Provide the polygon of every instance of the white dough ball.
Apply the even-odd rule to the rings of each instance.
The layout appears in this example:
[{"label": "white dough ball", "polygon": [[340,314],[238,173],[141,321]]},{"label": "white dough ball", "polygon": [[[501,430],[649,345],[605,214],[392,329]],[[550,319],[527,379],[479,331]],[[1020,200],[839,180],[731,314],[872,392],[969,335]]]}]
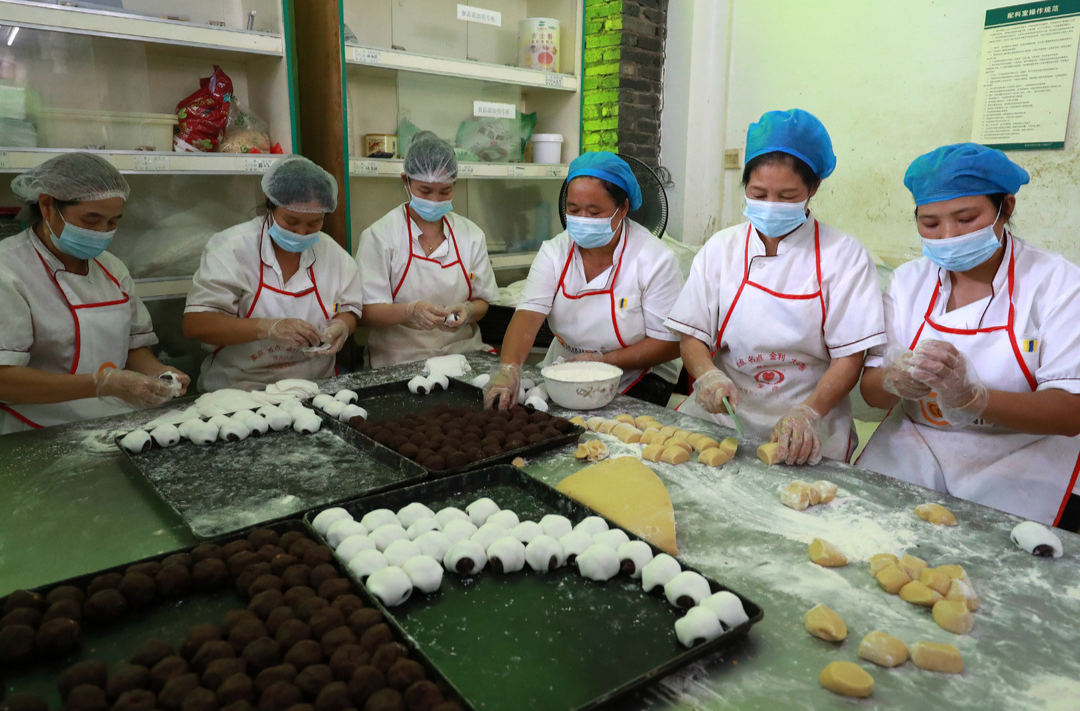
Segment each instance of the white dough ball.
[{"label": "white dough ball", "polygon": [[614,549],[600,544],[593,544],[576,557],[576,564],[581,575],[591,580],[600,582],[608,580],[618,574],[620,567],[619,559]]},{"label": "white dough ball", "polygon": [[454,520],[443,526],[442,533],[450,540],[452,544],[460,541],[469,539],[478,531],[478,527],[471,521]]},{"label": "white dough ball", "polygon": [[697,605],[703,600],[711,595],[711,589],[707,580],[698,573],[691,571],[683,571],[671,579],[664,587],[664,593],[671,605],[688,609]]},{"label": "white dough ball", "polygon": [[275,405],[264,405],[254,412],[256,414],[268,419],[273,415],[275,415],[284,411]]},{"label": "white dough ball", "polygon": [[252,410],[245,408],[240,408],[232,412],[229,416],[234,421],[243,423],[245,418],[252,414],[254,414]]},{"label": "white dough ball", "polygon": [[402,567],[415,588],[426,594],[433,593],[440,589],[443,576],[443,567],[434,557],[427,555],[419,555],[408,560]]},{"label": "white dough ball", "polygon": [[448,572],[470,575],[478,574],[484,568],[487,563],[485,548],[478,542],[471,540],[463,540],[453,544],[444,557],[443,562],[444,566]]},{"label": "white dough ball", "polygon": [[530,396],[525,399],[524,405],[529,406],[538,411],[546,412],[550,409],[547,401],[540,397]]},{"label": "white dough ball", "polygon": [[366,526],[370,532],[381,526],[389,524],[400,524],[399,520],[394,512],[386,507],[369,511],[361,518],[361,522]]},{"label": "white dough ball", "polygon": [[585,532],[594,537],[598,534],[603,532],[609,530],[609,526],[605,519],[598,516],[589,516],[584,519],[575,526],[575,530],[580,530]]},{"label": "white dough ball", "polygon": [[466,510],[473,524],[478,527],[486,523],[489,517],[499,511],[500,507],[490,498],[484,497],[474,501],[467,506]]},{"label": "white dough ball", "polygon": [[326,407],[329,403],[335,402],[333,396],[326,394],[319,394],[312,399],[311,404],[315,407],[325,411]]},{"label": "white dough ball", "polygon": [[550,514],[543,516],[539,523],[545,534],[553,538],[558,539],[572,531],[573,525],[569,519],[564,516],[556,514]]},{"label": "white dough ball", "polygon": [[519,540],[512,536],[505,535],[496,540],[487,548],[486,553],[490,567],[497,573],[508,573],[517,572],[523,569],[525,564],[525,545]]},{"label": "white dough ball", "polygon": [[359,553],[366,550],[378,550],[374,543],[367,535],[353,535],[343,540],[334,552],[346,565]]},{"label": "white dough ball", "polygon": [[198,425],[191,428],[189,438],[194,444],[205,446],[213,443],[218,440],[219,428],[211,422],[203,422]]},{"label": "white dough ball", "polygon": [[327,534],[331,525],[338,521],[345,520],[353,520],[352,516],[346,509],[339,507],[334,507],[323,510],[312,519],[312,527],[321,535],[325,537]]},{"label": "white dough ball", "polygon": [[429,383],[430,383],[432,392],[439,390],[445,390],[449,389],[449,378],[444,374],[438,373],[440,374],[432,374],[428,376]]},{"label": "white dough ball", "polygon": [[487,385],[490,380],[490,375],[485,373],[478,376],[471,381],[471,384],[475,387],[483,389]]},{"label": "white dough ball", "polygon": [[347,519],[340,519],[332,523],[327,530],[325,537],[330,547],[335,550],[339,547],[344,540],[352,536],[357,535],[366,536],[369,530],[361,523],[354,520],[351,517]]},{"label": "white dough ball", "polygon": [[592,536],[586,532],[581,530],[575,530],[557,539],[562,547],[566,558],[566,563],[573,563],[577,556],[579,555],[592,545]]},{"label": "white dough ball", "polygon": [[523,543],[527,544],[544,533],[539,524],[533,521],[522,521],[513,528],[510,532],[513,536]]},{"label": "white dough ball", "polygon": [[293,424],[292,416],[288,413],[279,409],[276,411],[264,416],[269,428],[276,432],[283,431],[290,428]]},{"label": "white dough ball", "polygon": [[301,401],[297,398],[290,398],[283,401],[277,405],[277,408],[287,413],[291,412],[299,408],[306,409]]},{"label": "white dough ball", "polygon": [[593,542],[596,544],[606,545],[617,551],[619,547],[626,543],[630,540],[628,535],[620,529],[612,529],[599,533],[593,536]]},{"label": "white dough ball", "polygon": [[1060,558],[1063,554],[1063,546],[1060,538],[1043,525],[1033,521],[1024,521],[1013,528],[1010,536],[1013,543],[1022,549],[1036,556]]},{"label": "white dough ball", "polygon": [[447,552],[453,544],[451,540],[442,532],[438,531],[429,531],[416,538],[414,542],[418,545],[423,555],[427,555],[439,561],[443,560]]},{"label": "white dough ball", "polygon": [[253,412],[251,412],[242,418],[243,424],[248,427],[252,436],[260,436],[269,432],[269,423],[265,418]]},{"label": "white dough ball", "polygon": [[358,395],[355,391],[348,389],[343,389],[334,394],[334,399],[344,403],[348,405],[356,403],[358,399]]},{"label": "white dough ball", "polygon": [[709,609],[727,629],[731,629],[749,620],[741,601],[737,596],[728,591],[721,591],[704,598],[699,604],[700,606]]},{"label": "white dough ball", "polygon": [[312,434],[316,433],[320,430],[322,421],[314,412],[305,409],[303,413],[297,414],[293,423],[293,429],[300,434]]},{"label": "white dough ball", "polygon": [[193,433],[201,426],[205,423],[200,419],[197,418],[193,419],[189,419],[184,421],[177,426],[178,432],[183,439],[191,440],[193,437]]},{"label": "white dough ball", "polygon": [[689,648],[701,643],[705,643],[722,635],[723,629],[717,617],[709,610],[702,607],[693,607],[685,615],[676,621],[675,626],[676,635],[680,643]]},{"label": "white dough ball", "polygon": [[516,513],[511,510],[501,510],[488,517],[485,523],[498,526],[508,531],[511,530],[519,524],[520,520]]},{"label": "white dough ball", "polygon": [[368,416],[368,411],[362,407],[355,405],[346,405],[338,416],[339,420],[347,424],[353,419],[360,416],[363,420],[367,420]]},{"label": "white dough ball", "polygon": [[337,418],[344,411],[346,404],[336,400],[332,400],[331,402],[325,404],[324,408],[320,408],[330,417]]},{"label": "white dough ball", "polygon": [[549,572],[561,567],[565,562],[565,555],[559,541],[549,535],[542,535],[535,538],[526,545],[525,552],[526,561],[530,567],[538,572]]},{"label": "white dough ball", "polygon": [[412,525],[406,529],[410,539],[415,540],[425,533],[433,531],[440,531],[441,527],[434,517],[430,518],[422,518],[415,521]]},{"label": "white dough ball", "polygon": [[430,508],[423,504],[418,502],[412,502],[401,508],[396,515],[401,526],[407,529],[420,519],[430,518],[434,518],[434,513]]},{"label": "white dough ball", "polygon": [[361,580],[363,580],[375,572],[388,566],[388,563],[382,553],[376,549],[368,549],[357,552],[348,562],[347,567],[352,574]]},{"label": "white dough ball", "polygon": [[504,528],[491,523],[487,523],[482,526],[471,536],[471,540],[477,541],[485,550],[494,542],[500,538],[508,535],[508,531]]},{"label": "white dough ball", "polygon": [[412,394],[425,395],[431,392],[432,388],[431,382],[426,376],[418,375],[411,379],[407,384],[408,388]]},{"label": "white dough ball", "polygon": [[409,540],[407,531],[397,523],[393,523],[380,526],[370,531],[369,536],[375,543],[377,548],[381,551],[385,551],[389,545],[395,541],[404,540]]},{"label": "white dough ball", "polygon": [[621,571],[627,573],[634,579],[640,579],[642,575],[642,570],[653,558],[653,552],[649,545],[643,541],[637,540],[621,544],[617,549],[617,554],[620,560]]},{"label": "white dough ball", "polygon": [[219,431],[219,440],[225,442],[237,442],[242,441],[248,437],[250,433],[249,428],[242,423],[231,419],[222,426]]},{"label": "white dough ball", "polygon": [[408,575],[399,566],[389,566],[373,572],[368,578],[366,584],[367,590],[380,599],[385,606],[392,607],[402,604],[411,596],[413,585]]},{"label": "white dough ball", "polygon": [[159,447],[167,448],[179,443],[181,436],[179,429],[175,425],[169,424],[162,424],[155,428],[150,432],[150,436]]},{"label": "white dough ball", "polygon": [[393,566],[401,566],[410,559],[417,556],[422,555],[422,551],[416,543],[411,540],[402,539],[394,541],[387,546],[383,552],[389,564]]},{"label": "white dough ball", "polygon": [[681,572],[681,567],[677,560],[664,552],[655,556],[642,570],[641,577],[643,588],[648,594],[658,588],[662,588],[672,579]]},{"label": "white dough ball", "polygon": [[470,517],[466,513],[455,507],[446,507],[435,513],[434,518],[441,527],[445,527],[450,521],[457,520],[471,521]]},{"label": "white dough ball", "polygon": [[122,438],[119,443],[126,451],[134,453],[144,452],[148,450],[152,447],[152,439],[149,433],[142,430],[136,430],[129,433]]},{"label": "white dough ball", "polygon": [[213,424],[220,429],[222,427],[231,421],[230,417],[224,414],[220,414],[212,417],[207,421]]}]

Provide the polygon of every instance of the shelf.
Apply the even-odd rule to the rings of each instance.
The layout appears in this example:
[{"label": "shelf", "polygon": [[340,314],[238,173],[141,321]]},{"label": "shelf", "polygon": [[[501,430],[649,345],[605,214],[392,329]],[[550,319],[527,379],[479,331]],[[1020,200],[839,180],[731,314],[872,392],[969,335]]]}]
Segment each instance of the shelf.
[{"label": "shelf", "polygon": [[234,53],[284,56],[284,40],[280,35],[276,35],[181,22],[138,17],[119,13],[48,5],[20,0],[0,0],[0,24],[49,31],[56,31],[187,47],[199,47]]},{"label": "shelf", "polygon": [[[131,174],[216,174],[225,175],[262,174],[277,160],[283,157],[278,155],[210,154],[130,151],[92,151],[107,160],[121,172]],[[77,149],[40,148],[36,149],[5,149],[0,146],[0,172],[22,172],[58,155],[72,152]]]},{"label": "shelf", "polygon": [[135,290],[140,299],[148,301],[186,297],[192,287],[193,281],[192,277],[177,277],[170,278],[135,279]]},{"label": "shelf", "polygon": [[[564,164],[523,164],[462,162],[458,166],[458,179],[551,179],[564,180],[568,172],[568,166]],[[354,159],[349,160],[350,177],[358,178],[399,177],[403,168],[403,159]]]},{"label": "shelf", "polygon": [[539,88],[575,92],[579,87],[579,80],[575,75],[553,73],[502,65],[432,56],[407,52],[351,45],[346,45],[346,63],[350,65],[472,79],[495,83],[508,84],[531,88]]},{"label": "shelf", "polygon": [[530,267],[536,256],[536,252],[522,252],[520,253],[494,253],[490,254],[490,259],[493,269],[497,270]]}]

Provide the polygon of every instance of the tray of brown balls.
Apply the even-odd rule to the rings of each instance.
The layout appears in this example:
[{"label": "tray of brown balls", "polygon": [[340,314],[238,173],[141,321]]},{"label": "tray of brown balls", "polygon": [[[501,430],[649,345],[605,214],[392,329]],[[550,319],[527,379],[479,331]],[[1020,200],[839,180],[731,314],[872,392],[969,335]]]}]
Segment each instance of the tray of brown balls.
[{"label": "tray of brown balls", "polygon": [[0,600],[0,643],[0,707],[12,711],[302,711],[391,710],[458,711],[469,706],[385,621],[382,613],[358,596],[359,588],[340,571],[329,549],[315,541],[302,521],[295,519],[215,540],[190,549],[83,576],[33,590],[18,590]]},{"label": "tray of brown balls", "polygon": [[438,388],[427,394],[413,394],[405,380],[357,390],[358,402],[368,413],[367,419],[353,418],[346,426],[322,412],[326,428],[332,431],[351,430],[383,451],[417,463],[432,474],[443,476],[510,462],[518,457],[526,458],[539,452],[575,443],[586,430],[563,418],[520,405],[508,411],[484,411],[482,390],[469,384],[450,379],[447,388]]},{"label": "tray of brown balls", "polygon": [[313,530],[335,553],[349,575],[363,586],[360,594],[476,709],[529,709],[535,711],[579,711],[593,709],[745,636],[764,614],[758,605],[694,570],[514,466],[504,465],[428,481],[305,515]]}]

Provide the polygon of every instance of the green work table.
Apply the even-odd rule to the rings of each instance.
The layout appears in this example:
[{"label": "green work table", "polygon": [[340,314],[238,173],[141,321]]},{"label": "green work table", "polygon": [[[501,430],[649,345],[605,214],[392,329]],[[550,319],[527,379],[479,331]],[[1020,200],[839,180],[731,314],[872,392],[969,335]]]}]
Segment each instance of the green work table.
[{"label": "green work table", "polygon": [[[648,463],[668,488],[674,505],[681,560],[761,604],[766,615],[745,640],[616,703],[619,709],[828,709],[858,706],[893,709],[1080,709],[1080,568],[1077,564],[1080,538],[1058,530],[1066,553],[1061,559],[1036,558],[1014,547],[1008,535],[1018,518],[830,460],[812,468],[767,467],[756,459],[757,442],[743,442],[735,459],[719,470],[692,463],[677,466]],[[162,414],[154,411],[0,437],[0,595],[193,545],[199,542],[114,445],[115,436]],[[871,554],[914,554],[934,566],[951,563],[963,565],[982,601],[972,633],[958,637],[937,627],[928,611],[882,591],[868,571]],[[955,644],[964,656],[965,672],[957,676],[926,672],[909,663],[887,670],[857,658],[858,642],[876,628],[910,643],[920,640]],[[834,659],[858,662],[875,678],[874,696],[861,702],[836,696],[818,686],[818,673]],[[724,438],[735,434],[731,430],[620,395],[611,405],[587,416],[650,415],[666,423]],[[778,492],[793,479],[834,481],[841,488],[835,501],[798,512],[781,505]],[[837,611],[847,624],[849,638],[841,644],[824,642],[806,633],[802,615],[819,602]],[[527,462],[526,472],[551,486],[584,466],[564,447]],[[421,370],[418,363],[336,377],[323,385],[327,392],[410,378]],[[807,545],[815,538],[829,540],[848,556],[848,566],[822,569],[808,560]],[[954,528],[934,526],[915,517],[911,509],[923,502],[941,502],[960,519]],[[641,447],[603,436],[612,456],[640,456]],[[474,375],[487,371],[495,361],[490,355],[469,355]]]}]

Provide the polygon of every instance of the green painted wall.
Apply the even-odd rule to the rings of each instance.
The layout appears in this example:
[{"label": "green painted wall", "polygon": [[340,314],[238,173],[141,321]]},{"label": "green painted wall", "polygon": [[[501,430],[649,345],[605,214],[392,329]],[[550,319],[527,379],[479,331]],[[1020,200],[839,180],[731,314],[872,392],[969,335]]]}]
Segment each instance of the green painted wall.
[{"label": "green painted wall", "polygon": [[606,150],[617,151],[618,140],[620,65],[623,19],[623,0],[586,0],[583,96],[583,151]]}]

